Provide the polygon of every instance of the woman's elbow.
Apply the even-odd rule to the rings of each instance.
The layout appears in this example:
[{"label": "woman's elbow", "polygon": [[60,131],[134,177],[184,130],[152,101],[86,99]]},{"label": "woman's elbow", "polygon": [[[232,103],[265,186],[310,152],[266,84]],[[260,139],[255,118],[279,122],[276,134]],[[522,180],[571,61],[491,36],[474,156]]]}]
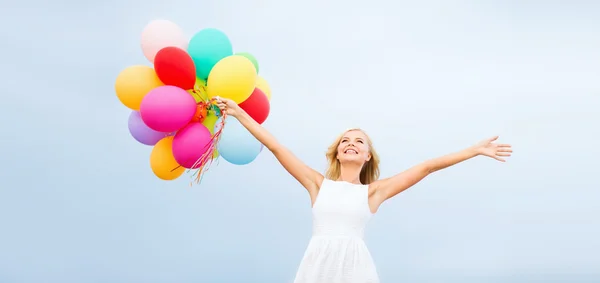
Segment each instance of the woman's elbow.
[{"label": "woman's elbow", "polygon": [[420,168],[419,168],[422,173],[426,175],[433,173],[439,170],[439,166],[437,166],[436,162],[432,161],[428,161],[421,164]]}]

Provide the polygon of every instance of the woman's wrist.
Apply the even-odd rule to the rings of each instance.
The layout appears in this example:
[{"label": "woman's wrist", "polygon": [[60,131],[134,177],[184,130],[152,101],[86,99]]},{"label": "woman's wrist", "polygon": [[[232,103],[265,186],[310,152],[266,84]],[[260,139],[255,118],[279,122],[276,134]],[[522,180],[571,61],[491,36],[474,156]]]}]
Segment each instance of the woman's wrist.
[{"label": "woman's wrist", "polygon": [[466,149],[466,151],[474,157],[481,155],[482,152],[481,151],[479,147],[475,146],[471,146]]},{"label": "woman's wrist", "polygon": [[[245,110],[240,107],[236,103],[235,110],[231,112],[233,112],[233,116],[237,119],[244,119],[250,117],[249,116]],[[248,117],[246,117],[247,115]]]}]

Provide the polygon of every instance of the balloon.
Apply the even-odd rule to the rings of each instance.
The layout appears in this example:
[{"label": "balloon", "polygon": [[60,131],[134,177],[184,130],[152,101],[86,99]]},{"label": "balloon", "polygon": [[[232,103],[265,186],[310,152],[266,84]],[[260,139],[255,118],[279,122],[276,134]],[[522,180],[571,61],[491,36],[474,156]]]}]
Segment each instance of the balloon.
[{"label": "balloon", "polygon": [[[218,119],[218,117],[215,113],[211,112],[210,111],[202,123],[203,125],[207,127],[211,134],[212,137],[214,134],[215,125]],[[220,155],[217,149],[215,149],[213,153],[213,159],[215,159],[219,157]]]},{"label": "balloon", "polygon": [[216,29],[208,28],[200,31],[193,36],[190,41],[187,50],[194,62],[196,67],[196,76],[201,79],[207,79],[214,66],[222,59],[233,54],[232,44],[227,36],[221,31]]},{"label": "balloon", "polygon": [[270,87],[268,83],[265,79],[260,76],[257,76],[256,85],[256,87],[262,90],[270,101],[271,98],[271,91]]},{"label": "balloon", "polygon": [[194,98],[181,88],[173,86],[161,86],[150,91],[144,98],[141,104],[140,111],[142,119],[147,126],[154,130],[162,132],[175,132],[190,122],[196,111],[196,104]]},{"label": "balloon", "polygon": [[147,66],[137,65],[128,67],[118,74],[115,84],[115,88],[116,94],[121,103],[132,110],[140,110],[140,105],[145,95],[154,88],[164,85],[162,83],[156,74],[153,68]]},{"label": "balloon", "polygon": [[194,63],[189,55],[184,50],[177,47],[166,47],[158,51],[154,60],[154,68],[157,75],[165,85],[171,85],[179,87],[185,90],[192,89],[196,82],[196,73]]},{"label": "balloon", "polygon": [[257,123],[262,124],[267,118],[269,114],[270,110],[270,103],[267,97],[262,90],[256,87],[254,91],[248,99],[239,104],[240,108],[244,109]]},{"label": "balloon", "polygon": [[214,113],[210,112],[208,114],[202,123],[202,124],[208,128],[212,136],[213,134],[214,136],[214,131],[215,125],[218,119],[218,118]]},{"label": "balloon", "polygon": [[[261,150],[261,143],[249,132],[246,129],[238,120],[229,116],[226,119],[226,123],[222,131],[220,139],[217,145],[217,148],[221,157],[232,164],[239,165],[244,165],[250,163],[257,157]],[[215,130],[217,132],[221,125],[221,117],[216,123]]]},{"label": "balloon", "polygon": [[214,111],[216,116],[219,117],[223,116],[222,115],[222,112],[221,111],[218,107],[214,107]]},{"label": "balloon", "polygon": [[211,141],[211,135],[209,130],[201,123],[190,123],[182,129],[175,135],[173,143],[173,151],[175,160],[185,168],[195,169],[199,168],[201,164],[195,164],[209,148]]},{"label": "balloon", "polygon": [[235,54],[235,55],[239,55],[247,58],[252,62],[255,68],[257,73],[259,73],[259,65],[257,59],[251,54],[247,52],[240,52]]},{"label": "balloon", "polygon": [[128,122],[128,128],[133,138],[139,142],[145,145],[155,145],[158,141],[167,136],[170,135],[169,133],[159,132],[152,129],[145,125],[138,111],[132,111],[129,117]]},{"label": "balloon", "polygon": [[186,168],[180,166],[176,161],[173,155],[172,146],[174,138],[173,136],[165,137],[156,143],[151,152],[150,157],[150,165],[153,172],[157,177],[163,180],[173,180],[177,178],[183,174]]},{"label": "balloon", "polygon": [[196,78],[196,81],[193,89],[187,90],[194,98],[197,104],[198,103],[203,102],[209,99],[208,95],[206,92],[206,83],[205,81],[198,78]]},{"label": "balloon", "polygon": [[245,57],[237,55],[233,55],[223,59],[216,64],[208,77],[207,90],[208,95],[212,98],[218,96],[230,99],[238,103],[240,103],[247,99],[252,93],[255,87],[257,74],[253,64],[250,60]]},{"label": "balloon", "polygon": [[141,47],[144,55],[150,62],[154,62],[156,54],[163,48],[171,46],[180,48],[184,50],[187,48],[188,44],[187,38],[179,26],[172,22],[167,20],[154,20],[147,24],[142,32],[141,39]]},{"label": "balloon", "polygon": [[207,110],[205,105],[201,104],[200,104],[196,106],[196,111],[191,121],[192,122],[202,123],[205,119],[207,115]]}]

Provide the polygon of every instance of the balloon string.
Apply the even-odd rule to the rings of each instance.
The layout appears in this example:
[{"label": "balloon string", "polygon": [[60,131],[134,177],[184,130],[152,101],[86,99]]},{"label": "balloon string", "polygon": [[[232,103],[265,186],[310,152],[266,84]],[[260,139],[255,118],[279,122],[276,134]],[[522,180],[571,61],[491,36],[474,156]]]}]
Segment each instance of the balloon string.
[{"label": "balloon string", "polygon": [[[221,114],[221,120],[220,125],[217,130],[213,135],[210,140],[208,144],[206,144],[207,149],[194,163],[191,167],[196,169],[191,169],[187,170],[188,172],[191,170],[195,170],[192,176],[195,177],[191,183],[190,181],[190,186],[192,186],[194,181],[198,184],[201,183],[203,177],[206,172],[212,164],[214,160],[214,155],[218,143],[222,134],[225,124],[226,117],[226,113],[219,111]],[[182,167],[183,166],[179,165],[170,171],[172,172]],[[213,111],[217,112],[219,108],[214,107]]]},{"label": "balloon string", "polygon": [[[196,168],[194,169],[188,169],[187,172],[194,170],[196,171],[191,175],[195,178],[190,182],[190,186],[192,186],[194,181],[198,184],[200,184],[204,175],[212,164],[214,160],[214,154],[222,133],[222,131],[225,125],[226,113],[222,112],[217,106],[212,103],[209,97],[206,93],[206,85],[196,86],[191,91],[194,96],[198,97],[201,101],[196,104],[207,107],[207,112],[211,110],[214,111],[216,116],[221,116],[220,126],[215,128],[218,129],[211,138],[208,144],[205,145],[206,151],[194,163],[190,168]],[[179,165],[171,170],[172,172],[181,168],[183,166]]]},{"label": "balloon string", "polygon": [[223,129],[225,125],[226,115],[227,114],[223,113],[221,119],[220,125],[208,144],[208,148],[203,154],[191,167],[194,168],[198,167],[193,175],[195,177],[195,181],[198,185],[201,181],[204,175],[208,170],[212,164],[214,160],[214,155],[218,143],[222,134]]},{"label": "balloon string", "polygon": [[195,97],[201,100],[202,101],[198,103],[200,103],[208,101],[208,97],[204,97],[204,95],[202,95],[202,92],[196,89],[192,89],[191,91],[194,97]]},{"label": "balloon string", "polygon": [[192,90],[193,93],[199,95],[197,96],[205,102],[209,102],[209,98],[206,90],[206,86],[204,85],[198,86],[196,84]]}]

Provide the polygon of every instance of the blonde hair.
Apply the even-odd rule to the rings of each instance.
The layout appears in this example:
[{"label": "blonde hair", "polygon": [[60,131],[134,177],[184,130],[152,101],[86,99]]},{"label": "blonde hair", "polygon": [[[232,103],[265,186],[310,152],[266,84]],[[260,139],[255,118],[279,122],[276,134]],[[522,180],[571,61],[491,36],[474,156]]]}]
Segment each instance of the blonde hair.
[{"label": "blonde hair", "polygon": [[371,159],[364,164],[359,177],[361,183],[366,185],[376,181],[379,177],[380,173],[379,166],[380,158],[373,147],[371,139],[368,136],[362,129],[354,128],[346,131],[338,136],[336,140],[330,145],[326,153],[326,155],[328,162],[328,169],[326,170],[325,177],[331,180],[338,180],[341,175],[341,166],[340,162],[337,158],[338,151],[338,147],[344,135],[351,131],[361,131],[367,138],[367,143],[371,155]]}]

